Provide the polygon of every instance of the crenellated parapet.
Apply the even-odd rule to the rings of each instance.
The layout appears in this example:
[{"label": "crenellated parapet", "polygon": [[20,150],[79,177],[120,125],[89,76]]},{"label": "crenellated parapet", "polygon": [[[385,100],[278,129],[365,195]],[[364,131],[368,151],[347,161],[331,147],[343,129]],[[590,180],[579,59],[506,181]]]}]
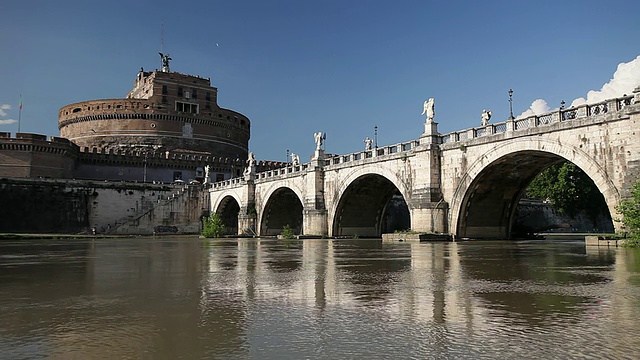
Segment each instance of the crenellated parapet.
[{"label": "crenellated parapet", "polygon": [[80,162],[90,162],[96,164],[119,166],[125,165],[132,166],[140,166],[144,163],[151,167],[176,168],[194,167],[199,167],[207,165],[227,169],[236,168],[240,169],[244,164],[243,160],[237,158],[233,159],[226,157],[218,157],[207,155],[164,152],[156,151],[152,149],[146,150],[138,148],[134,149],[127,148],[113,149],[98,149],[96,148],[90,149],[86,147],[81,149],[79,156]]},{"label": "crenellated parapet", "polygon": [[0,133],[0,177],[23,177],[72,178],[79,151],[79,147],[66,139],[57,137],[49,137],[40,134],[18,133],[13,139],[9,133]]},{"label": "crenellated parapet", "polygon": [[141,69],[134,82],[134,88],[122,99],[105,99],[84,101],[67,105],[59,109],[58,122],[61,136],[70,140],[80,146],[109,151],[122,146],[137,147],[151,146],[162,151],[177,151],[186,150],[207,153],[212,156],[246,160],[248,153],[248,143],[250,136],[250,122],[247,117],[235,111],[222,108],[217,104],[217,88],[211,86],[208,78],[170,72],[146,72]]}]

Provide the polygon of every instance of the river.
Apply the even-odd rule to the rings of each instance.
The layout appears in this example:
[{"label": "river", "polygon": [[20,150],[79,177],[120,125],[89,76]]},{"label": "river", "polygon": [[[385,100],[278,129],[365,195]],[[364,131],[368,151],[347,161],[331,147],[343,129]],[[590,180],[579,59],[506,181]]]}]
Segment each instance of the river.
[{"label": "river", "polygon": [[0,241],[0,358],[7,359],[383,359],[635,359],[640,358],[640,251],[636,249],[586,247],[583,241],[480,241],[432,243],[384,243],[380,240],[308,240],[240,239],[208,240],[195,237],[103,239],[26,240]]}]

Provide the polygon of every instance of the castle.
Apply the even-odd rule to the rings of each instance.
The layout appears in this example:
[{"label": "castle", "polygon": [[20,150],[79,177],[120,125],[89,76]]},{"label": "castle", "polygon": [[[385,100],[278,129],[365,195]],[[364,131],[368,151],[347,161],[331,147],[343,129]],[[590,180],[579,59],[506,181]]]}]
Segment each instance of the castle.
[{"label": "castle", "polygon": [[[0,177],[12,177],[157,182],[204,180],[204,169],[208,164],[210,171],[210,181],[220,181],[240,176],[247,163],[251,121],[241,113],[220,107],[217,102],[217,88],[210,85],[210,79],[169,71],[169,58],[164,56],[162,70],[145,71],[141,68],[136,76],[132,90],[122,99],[89,100],[66,105],[59,110],[58,119],[59,137],[48,137],[38,134],[18,133],[13,139],[8,132],[0,132]],[[261,169],[280,167],[283,163],[262,161],[255,164]]]},{"label": "castle", "polygon": [[[251,122],[244,114],[218,106],[217,91],[208,78],[169,71],[169,56],[161,54],[163,65],[161,70],[145,71],[141,68],[135,78],[133,87],[125,98],[81,101],[63,106],[58,113],[59,137],[37,134],[0,132],[0,203],[12,205],[0,208],[0,232],[73,233],[95,230],[99,233],[151,234],[158,226],[170,226],[182,233],[198,233],[202,218],[209,212],[204,184],[241,176],[247,164]],[[255,170],[262,171],[283,167],[285,163],[272,161],[256,161]]]}]

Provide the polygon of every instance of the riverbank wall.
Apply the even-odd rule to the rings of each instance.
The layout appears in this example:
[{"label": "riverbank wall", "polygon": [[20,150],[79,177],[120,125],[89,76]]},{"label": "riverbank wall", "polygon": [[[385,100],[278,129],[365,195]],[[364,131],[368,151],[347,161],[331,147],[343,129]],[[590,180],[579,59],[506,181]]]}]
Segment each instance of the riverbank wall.
[{"label": "riverbank wall", "polygon": [[154,229],[164,226],[175,226],[178,234],[194,234],[201,231],[200,218],[208,213],[206,194],[201,185],[136,183],[130,182],[109,182],[78,180],[11,178],[0,178],[0,232],[11,233],[58,233],[75,234],[84,233],[109,234],[131,234],[146,235],[154,233]]}]

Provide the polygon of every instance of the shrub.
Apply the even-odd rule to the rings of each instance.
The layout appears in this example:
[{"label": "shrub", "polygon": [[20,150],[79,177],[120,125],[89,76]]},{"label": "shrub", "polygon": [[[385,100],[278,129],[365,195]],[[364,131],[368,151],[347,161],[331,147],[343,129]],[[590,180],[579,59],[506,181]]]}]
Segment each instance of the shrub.
[{"label": "shrub", "polygon": [[287,224],[288,225],[284,225],[283,230],[281,233],[282,240],[283,239],[294,239],[295,235],[293,232],[293,231],[289,225]]},{"label": "shrub", "polygon": [[616,209],[623,217],[621,221],[625,227],[627,232],[627,236],[631,239],[626,243],[631,246],[636,246],[640,245],[640,181],[631,188],[631,197],[620,202]]},{"label": "shrub", "polygon": [[207,218],[203,218],[203,227],[202,236],[209,238],[217,238],[222,236],[224,231],[225,227],[221,218],[217,213],[213,213]]}]

